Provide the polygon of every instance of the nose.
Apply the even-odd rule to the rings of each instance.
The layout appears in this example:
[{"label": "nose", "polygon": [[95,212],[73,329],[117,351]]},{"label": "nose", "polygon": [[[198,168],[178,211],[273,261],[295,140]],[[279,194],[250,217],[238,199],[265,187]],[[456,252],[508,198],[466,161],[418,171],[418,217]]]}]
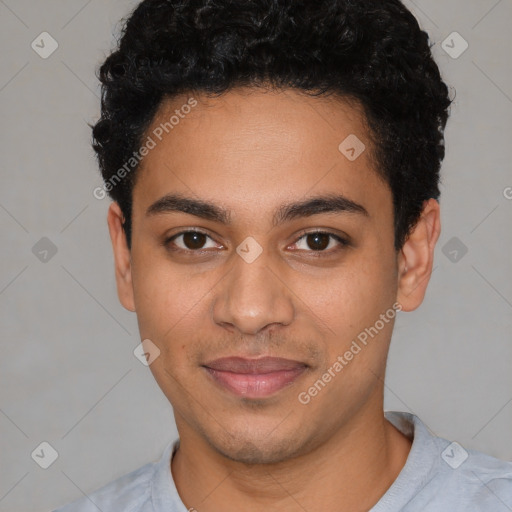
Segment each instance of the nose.
[{"label": "nose", "polygon": [[271,268],[269,259],[264,252],[254,261],[249,264],[236,254],[233,255],[233,267],[219,283],[213,306],[213,319],[219,325],[236,329],[241,333],[249,335],[254,335],[274,324],[288,325],[292,322],[295,312],[292,299],[293,294],[284,282],[278,276],[278,272]]}]

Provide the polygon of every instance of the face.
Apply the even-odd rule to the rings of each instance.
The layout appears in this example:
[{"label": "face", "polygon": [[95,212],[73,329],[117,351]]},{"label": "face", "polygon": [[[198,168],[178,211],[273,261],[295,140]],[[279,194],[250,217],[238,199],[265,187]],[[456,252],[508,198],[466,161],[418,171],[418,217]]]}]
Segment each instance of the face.
[{"label": "face", "polygon": [[[133,192],[132,247],[129,253],[112,209],[109,220],[116,256],[119,295],[124,306],[136,312],[142,341],[149,339],[159,354],[149,367],[162,390],[172,404],[180,436],[192,438],[229,459],[250,463],[275,462],[312,450],[367,407],[381,407],[382,381],[393,326],[403,256],[394,251],[392,192],[371,166],[371,144],[359,109],[339,99],[311,98],[292,90],[276,92],[235,89],[218,98],[184,95],[162,105],[147,133],[155,143],[142,162]],[[353,134],[367,147],[356,159],[339,144]],[[222,359],[233,357],[249,359],[283,358],[260,367],[246,361]],[[169,121],[177,109],[180,114],[167,135],[161,124]]]}]

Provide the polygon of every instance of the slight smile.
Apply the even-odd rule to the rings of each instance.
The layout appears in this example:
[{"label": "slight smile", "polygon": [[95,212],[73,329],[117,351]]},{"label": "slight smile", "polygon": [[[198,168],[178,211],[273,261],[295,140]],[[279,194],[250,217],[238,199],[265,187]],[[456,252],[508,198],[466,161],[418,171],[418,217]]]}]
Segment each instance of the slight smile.
[{"label": "slight smile", "polygon": [[265,398],[292,384],[303,374],[308,367],[305,363],[287,359],[271,357],[264,357],[257,359],[250,359],[239,357],[227,357],[210,362],[202,366],[217,384],[238,396],[246,398]]}]

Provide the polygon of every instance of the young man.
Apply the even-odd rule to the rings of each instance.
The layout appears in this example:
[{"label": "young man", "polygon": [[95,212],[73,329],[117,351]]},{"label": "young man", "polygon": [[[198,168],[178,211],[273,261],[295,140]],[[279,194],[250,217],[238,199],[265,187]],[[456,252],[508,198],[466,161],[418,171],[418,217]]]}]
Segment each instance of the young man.
[{"label": "young man", "polygon": [[59,511],[164,512],[373,511],[468,511],[503,512],[512,510],[512,465],[432,435],[416,415],[383,411],[383,392],[387,354],[397,311],[414,311],[422,302],[432,269],[434,249],[440,233],[439,170],[444,154],[443,134],[451,101],[429,49],[428,38],[399,0],[295,0],[210,1],[144,0],[129,18],[118,48],[102,65],[102,115],[93,132],[105,185],[94,194],[109,194],[113,200],[108,213],[120,302],[136,314],[149,367],[174,409],[179,438],[168,445],[160,461],[144,466]]}]

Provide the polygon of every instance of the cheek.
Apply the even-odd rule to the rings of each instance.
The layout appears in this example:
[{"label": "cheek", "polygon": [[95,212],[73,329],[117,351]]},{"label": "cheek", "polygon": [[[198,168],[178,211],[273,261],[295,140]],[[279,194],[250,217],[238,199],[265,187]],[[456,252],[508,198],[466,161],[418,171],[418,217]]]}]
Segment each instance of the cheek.
[{"label": "cheek", "polygon": [[396,282],[392,257],[387,257],[377,251],[356,251],[347,262],[320,279],[297,281],[294,285],[297,295],[304,298],[304,303],[309,307],[321,324],[325,326],[327,336],[342,345],[350,340],[366,327],[373,325],[380,315],[390,308],[396,300]]},{"label": "cheek", "polygon": [[187,331],[197,325],[204,313],[203,308],[207,305],[208,293],[216,282],[208,272],[193,276],[182,266],[173,265],[161,257],[146,256],[142,254],[132,256],[132,275],[136,310],[141,336],[154,340],[159,345],[167,345],[169,340],[180,339],[175,333]]},{"label": "cheek", "polygon": [[[366,256],[360,253],[355,263],[339,268],[330,278],[322,293],[319,286],[314,294],[310,290],[310,300],[315,304],[314,311],[318,325],[327,325],[325,342],[326,366],[320,369],[309,384],[314,387],[317,379],[327,379],[333,383],[328,384],[320,399],[315,402],[317,407],[330,407],[334,410],[345,410],[368,399],[384,370],[396,312],[393,307],[396,297],[396,285],[394,285],[392,258]],[[383,321],[381,315],[387,316]]]},{"label": "cheek", "polygon": [[132,257],[134,292],[138,323],[141,339],[150,339],[160,350],[159,356],[154,361],[149,368],[162,391],[173,404],[181,404],[193,387],[190,370],[194,360],[191,350],[201,338],[199,333],[206,314],[204,310],[208,305],[208,290],[212,288],[215,281],[210,282],[208,273],[194,278],[167,262],[159,258],[141,257]]}]

